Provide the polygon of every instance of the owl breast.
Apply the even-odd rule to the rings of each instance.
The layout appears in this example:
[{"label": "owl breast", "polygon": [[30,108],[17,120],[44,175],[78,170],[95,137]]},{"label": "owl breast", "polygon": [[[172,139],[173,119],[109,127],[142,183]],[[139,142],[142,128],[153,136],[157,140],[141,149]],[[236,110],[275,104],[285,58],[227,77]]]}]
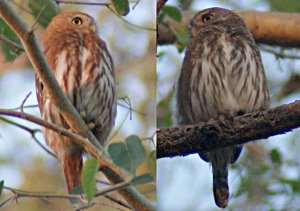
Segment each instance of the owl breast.
[{"label": "owl breast", "polygon": [[[219,115],[232,116],[236,116],[238,112],[250,112],[256,109],[257,103],[255,99],[260,97],[257,91],[263,87],[263,73],[256,74],[257,70],[262,68],[257,65],[261,65],[256,62],[253,54],[252,56],[250,47],[246,42],[239,41],[237,37],[234,41],[226,37],[225,34],[219,34],[218,37],[210,42],[204,42],[204,49],[199,56],[201,59],[197,60],[192,68],[190,88],[191,98],[191,111],[190,116],[193,122],[206,121],[210,119],[217,119]],[[255,87],[257,90],[252,90],[248,87]]]},{"label": "owl breast", "polygon": [[[97,45],[91,46],[87,45],[79,48],[74,48],[73,51],[68,50],[64,50],[56,56],[56,60],[54,70],[54,75],[63,91],[68,97],[72,103],[81,115],[87,124],[91,123],[95,125],[92,130],[101,144],[105,144],[108,138],[110,132],[114,124],[116,113],[116,91],[112,60],[108,52],[104,50]],[[50,98],[45,99],[43,118],[55,124],[69,128],[67,124],[59,113],[59,111],[57,107],[51,103]],[[51,139],[47,138],[47,142],[50,146],[57,145],[54,149],[66,148],[63,150],[72,150],[72,146],[76,150],[77,146],[70,144],[70,142],[49,130],[44,131],[52,134],[44,137],[52,137]],[[100,60],[95,58],[101,58]],[[61,139],[61,141],[56,140]]]}]

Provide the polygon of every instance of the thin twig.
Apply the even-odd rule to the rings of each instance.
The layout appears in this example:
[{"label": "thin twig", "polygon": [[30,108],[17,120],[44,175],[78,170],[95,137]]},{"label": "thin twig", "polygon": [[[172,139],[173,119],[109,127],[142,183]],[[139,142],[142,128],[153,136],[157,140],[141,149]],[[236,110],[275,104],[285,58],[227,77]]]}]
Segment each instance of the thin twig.
[{"label": "thin twig", "polygon": [[74,1],[62,0],[56,0],[54,1],[58,4],[62,3],[67,4],[72,4],[87,5],[93,5],[102,6],[106,6],[112,3],[105,3],[89,2],[81,1],[83,2],[78,1]]},{"label": "thin twig", "polygon": [[41,193],[25,191],[12,188],[4,186],[4,189],[9,191],[13,193],[15,195],[7,199],[0,204],[0,208],[10,201],[14,199],[16,200],[20,198],[26,198],[24,197],[35,198],[43,198],[62,199],[75,199],[81,202],[82,203],[86,203],[86,200],[80,195],[62,194],[45,193]]},{"label": "thin twig", "polygon": [[30,96],[32,92],[30,91],[26,96],[22,102],[20,106],[20,109],[22,113],[24,112],[23,109],[23,107],[25,103]]},{"label": "thin twig", "polygon": [[2,207],[9,202],[15,199],[15,196],[12,196],[8,198],[1,203],[0,204],[0,209]]},{"label": "thin twig", "polygon": [[32,129],[28,127],[15,122],[0,116],[0,120],[4,121],[5,122],[20,128],[30,133],[34,141],[45,151],[50,155],[54,157],[55,158],[57,158],[56,155],[49,150],[37,139],[35,135],[37,132],[41,132],[41,130],[37,129]]},{"label": "thin twig", "polygon": [[153,136],[149,137],[141,138],[142,142],[144,140],[150,140],[154,147],[155,149],[156,147],[156,146],[154,138],[156,134],[156,130],[152,135]]},{"label": "thin twig", "polygon": [[[84,5],[88,5],[103,6],[112,5],[112,3],[107,2],[107,3],[91,2],[81,1],[77,1],[61,0],[55,0],[55,1],[58,5],[59,3],[70,4],[75,4]],[[137,4],[139,1],[139,0],[137,1],[129,1],[129,3],[133,3]]]},{"label": "thin twig", "polygon": [[[26,8],[25,7],[14,0],[11,0],[11,3],[15,5],[21,9],[21,11],[25,11],[27,14],[32,15],[32,12]],[[42,18],[40,19],[44,24],[48,22],[45,18]],[[36,3],[34,1],[31,2]]]},{"label": "thin twig", "polygon": [[106,194],[114,191],[123,189],[131,185],[132,180],[128,181],[125,181],[112,186],[110,186],[106,188],[104,188],[100,191],[95,194],[95,197],[104,195]]},{"label": "thin twig", "polygon": [[133,5],[132,10],[134,10],[136,6],[140,3],[140,0],[136,0],[138,1]]},{"label": "thin twig", "polygon": [[129,115],[130,111],[128,111],[125,116],[125,117],[119,127],[115,129],[115,132],[110,136],[109,140],[113,139],[119,132],[122,127],[127,119],[127,118]]},{"label": "thin twig", "polygon": [[275,57],[279,58],[283,58],[292,59],[300,60],[300,56],[292,55],[279,52],[272,49],[260,46],[260,49],[267,52],[272,53]]},{"label": "thin twig", "polygon": [[[25,108],[37,108],[38,107],[37,103],[36,105],[31,105],[23,106],[23,110]],[[22,108],[20,107],[16,107],[11,109],[9,110],[19,110]]]},{"label": "thin twig", "polygon": [[126,105],[122,104],[118,102],[117,105],[121,106],[122,107],[130,110],[131,111],[136,113],[140,115],[147,116],[148,116],[148,114],[137,110],[133,108],[131,108]]},{"label": "thin twig", "polygon": [[42,14],[48,5],[50,3],[46,3],[40,11],[34,22],[31,27],[29,31],[31,33],[33,33],[38,22],[38,21],[40,18]]},{"label": "thin twig", "polygon": [[2,35],[0,35],[0,40],[6,43],[17,50],[18,51],[24,51],[24,48],[20,45],[8,39]]},{"label": "thin twig", "polygon": [[97,183],[105,185],[111,185],[111,183],[106,181],[100,180],[99,179],[95,181],[97,182]]},{"label": "thin twig", "polygon": [[115,198],[107,194],[105,195],[104,196],[104,197],[114,202],[115,203],[116,203],[121,206],[123,206],[131,210],[134,209],[127,204],[122,201]]},{"label": "thin twig", "polygon": [[[87,139],[62,127],[56,125],[46,121],[42,119],[29,114],[11,110],[7,109],[0,109],[0,115],[4,115],[9,116],[16,117],[27,120],[34,123],[49,129],[53,130],[53,131],[58,133],[61,135],[69,137],[71,139],[77,143],[82,145],[83,146],[91,146]],[[87,150],[88,151],[94,155],[98,154],[92,148]]]},{"label": "thin twig", "polygon": [[[108,188],[103,188],[103,189],[95,194],[95,197],[102,196],[108,193],[115,191],[120,190],[127,187],[131,185],[132,180],[124,182],[122,182],[112,186],[106,187]],[[91,207],[95,205],[95,203],[91,203],[93,204],[84,204],[75,210],[78,211],[83,210]]]},{"label": "thin twig", "polygon": [[152,29],[154,28],[140,26],[130,22],[125,19],[113,10],[110,6],[111,5],[106,5],[108,9],[120,19],[131,26],[133,26],[133,27],[145,30],[152,31],[156,31],[156,29]]},{"label": "thin twig", "polygon": [[133,111],[131,103],[130,98],[126,96],[127,97],[118,98],[119,100],[123,100],[129,107],[130,116],[130,120],[132,120],[132,111]]}]

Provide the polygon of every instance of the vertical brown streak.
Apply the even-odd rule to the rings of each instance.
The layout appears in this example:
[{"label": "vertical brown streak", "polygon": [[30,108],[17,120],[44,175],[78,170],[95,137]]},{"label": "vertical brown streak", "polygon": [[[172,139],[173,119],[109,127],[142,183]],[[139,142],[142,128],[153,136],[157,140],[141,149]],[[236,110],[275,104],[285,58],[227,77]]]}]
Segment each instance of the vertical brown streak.
[{"label": "vertical brown streak", "polygon": [[[101,93],[100,91],[102,91],[102,93],[106,93],[105,92],[104,90],[100,90],[99,86],[99,82],[94,82],[93,85],[93,91],[91,95],[92,100],[93,99],[97,99],[98,97]],[[94,104],[96,104],[95,102]]]},{"label": "vertical brown streak", "polygon": [[255,99],[253,103],[252,109],[255,107],[258,101],[258,99],[260,95],[260,86],[259,85],[255,87],[257,88],[255,91],[256,94]]},{"label": "vertical brown streak", "polygon": [[210,70],[209,73],[211,77],[213,80],[213,82],[211,86],[218,86],[219,84],[222,85],[223,88],[225,88],[223,83],[221,82],[224,80],[220,80],[220,84],[218,78],[217,79],[218,75],[220,77],[218,74],[214,74],[213,71]]},{"label": "vertical brown streak", "polygon": [[[103,53],[101,53],[101,59],[102,57],[101,61],[105,61],[104,62],[109,69],[111,73],[112,71],[112,67],[111,63],[108,63],[108,60],[107,62]],[[108,55],[108,53],[106,50],[106,55]]]},{"label": "vertical brown streak", "polygon": [[[202,93],[203,105],[205,107],[207,107],[206,92],[206,88],[205,83],[203,83],[203,87],[202,91],[201,95]],[[200,92],[197,93],[200,95]],[[200,96],[199,97],[200,99]]]},{"label": "vertical brown streak", "polygon": [[66,94],[67,93],[69,92],[68,81],[69,76],[71,69],[71,67],[70,67],[72,62],[67,61],[70,59],[72,60],[72,56],[71,58],[70,55],[69,51],[67,51],[65,62],[67,67],[66,70],[57,70],[60,71],[66,71],[63,75],[63,84],[60,86],[64,87],[63,90]]},{"label": "vertical brown streak", "polygon": [[[241,93],[246,91],[244,89],[249,87],[245,85],[247,85],[247,77],[245,74],[244,77],[240,77],[238,80],[238,81],[242,79],[243,79],[243,85],[239,92],[238,97],[239,95],[239,97],[243,94]],[[242,74],[239,75],[242,76]],[[250,95],[251,97],[251,94]]]},{"label": "vertical brown streak", "polygon": [[[77,59],[77,62],[75,58],[76,64],[76,73],[74,73],[74,80],[76,84],[75,83],[75,87],[79,87],[80,85],[80,83],[82,75],[81,73],[83,69],[82,68],[82,61],[83,63],[82,59]],[[78,58],[82,58],[82,54],[81,53],[79,45],[76,49],[76,57]]]}]

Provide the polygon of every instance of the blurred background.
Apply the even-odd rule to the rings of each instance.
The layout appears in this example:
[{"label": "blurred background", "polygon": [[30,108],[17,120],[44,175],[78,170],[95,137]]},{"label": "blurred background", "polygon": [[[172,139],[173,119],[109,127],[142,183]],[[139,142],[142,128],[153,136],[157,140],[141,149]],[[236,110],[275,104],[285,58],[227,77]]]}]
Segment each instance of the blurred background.
[{"label": "blurred background", "polygon": [[[94,17],[97,23],[99,36],[105,40],[114,60],[117,83],[117,91],[119,99],[117,119],[114,130],[111,135],[110,142],[122,141],[128,136],[134,134],[140,137],[146,150],[147,157],[155,147],[154,141],[156,126],[156,75],[155,71],[156,65],[156,3],[151,0],[143,0],[130,2],[130,12],[127,16],[121,17],[105,6],[80,5],[76,4],[59,4],[59,11],[82,11]],[[35,142],[30,133],[0,119],[0,180],[4,180],[4,185],[10,187],[33,192],[42,192],[65,193],[65,184],[60,163],[54,158],[48,154]],[[24,52],[16,57],[16,52],[0,51],[0,108],[10,109],[19,107],[27,95],[31,93],[26,101],[25,106],[37,105],[35,90],[34,71]],[[31,210],[70,210],[70,203],[66,200],[54,199],[54,200],[23,198],[7,204],[2,210]],[[30,27],[35,21],[30,8],[37,6],[43,0],[11,0],[10,4]],[[119,210],[123,207],[101,197],[100,204],[91,210]],[[155,182],[137,187],[151,200],[155,200]],[[148,158],[138,168],[138,175],[152,170],[156,166],[149,167]],[[5,118],[34,129],[40,129],[37,125],[15,118]],[[40,44],[45,29],[40,25],[34,32]],[[38,107],[24,108],[24,111],[40,117]],[[36,138],[45,146],[43,135],[38,131]],[[6,191],[1,195],[0,202],[13,194]],[[111,1],[97,1],[105,4]],[[119,198],[114,192],[111,196]],[[0,41],[1,46],[5,44]],[[103,177],[98,180],[105,180]],[[0,28],[0,32],[5,29]],[[130,112],[130,108],[135,110]]]},{"label": "blurred background", "polygon": [[[229,206],[224,210],[247,210],[251,211],[270,210],[300,210],[300,160],[299,156],[300,148],[300,130],[298,129],[286,134],[271,137],[266,140],[257,141],[253,144],[248,144],[244,149],[237,163],[230,167],[229,173],[230,199]],[[212,188],[212,178],[211,167],[197,155],[190,155],[185,157],[179,157],[158,159],[157,164],[158,210],[164,211],[179,210],[199,210],[203,211],[219,210],[214,203]],[[259,44],[271,97],[271,107],[292,102],[300,97],[299,89],[300,81],[300,54],[299,49],[289,49],[273,46]],[[157,73],[157,113],[158,117],[157,124],[159,128],[165,128],[173,126],[172,113],[174,109],[174,86],[181,67],[184,54],[184,49],[178,44],[158,46]],[[300,1],[262,0],[204,0],[200,1],[192,0],[169,0],[166,4],[179,7],[183,10],[199,11],[209,7],[223,7],[229,9],[244,10],[267,11],[300,12]],[[282,57],[278,56],[283,53]]]}]

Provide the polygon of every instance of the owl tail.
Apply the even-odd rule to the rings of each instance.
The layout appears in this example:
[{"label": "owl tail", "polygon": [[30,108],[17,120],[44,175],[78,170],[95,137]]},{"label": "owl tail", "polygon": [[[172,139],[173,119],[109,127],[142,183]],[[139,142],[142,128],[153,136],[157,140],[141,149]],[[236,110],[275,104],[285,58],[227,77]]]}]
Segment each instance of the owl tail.
[{"label": "owl tail", "polygon": [[62,162],[65,179],[68,191],[68,193],[78,193],[79,190],[80,192],[81,182],[82,160],[82,156],[79,152],[78,154],[65,154],[62,158]]},{"label": "owl tail", "polygon": [[213,190],[215,202],[217,206],[221,208],[225,208],[227,206],[229,199],[229,190],[227,178],[227,175],[225,176],[214,175],[213,180]]},{"label": "owl tail", "polygon": [[228,174],[228,166],[229,160],[228,160],[231,156],[230,154],[231,150],[227,150],[223,151],[216,151],[211,154],[211,159],[213,175],[213,190],[215,202],[217,206],[221,208],[225,208],[227,206],[229,199],[229,195],[228,178],[227,180]]}]

